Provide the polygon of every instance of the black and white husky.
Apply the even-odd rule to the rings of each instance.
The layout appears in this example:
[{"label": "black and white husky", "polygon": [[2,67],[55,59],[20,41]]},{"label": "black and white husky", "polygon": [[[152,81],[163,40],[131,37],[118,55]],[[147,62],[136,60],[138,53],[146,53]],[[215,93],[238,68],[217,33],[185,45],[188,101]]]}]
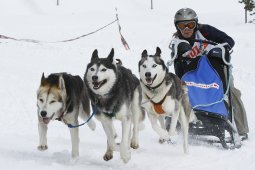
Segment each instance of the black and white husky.
[{"label": "black and white husky", "polygon": [[[138,138],[139,134],[139,125],[144,119],[144,112],[141,107],[141,88],[139,83],[139,79],[128,69],[122,66],[120,62],[116,63],[114,59],[114,51],[113,48],[107,58],[99,58],[97,50],[94,50],[91,58],[91,62],[87,66],[87,68],[84,77],[85,84],[87,85],[89,90],[89,94],[92,104],[96,110],[96,115],[97,119],[101,122],[107,137],[107,150],[103,158],[103,159],[107,161],[113,158],[113,151],[120,151],[120,156],[122,160],[126,163],[131,159],[130,146],[134,149],[137,149],[139,146],[139,142]],[[119,146],[116,144],[115,139],[116,135],[113,123],[114,118],[120,120],[122,124],[122,138]],[[132,137],[130,140],[131,134],[131,127],[133,124],[133,130]]]},{"label": "black and white husky", "polygon": [[[187,92],[187,87],[176,75],[172,73],[168,73],[168,70],[165,65],[163,60],[161,58],[161,50],[157,46],[155,55],[148,55],[146,50],[143,51],[141,60],[139,61],[139,65],[140,83],[142,88],[143,94],[143,98],[142,105],[145,109],[147,113],[152,126],[152,127],[160,137],[159,141],[162,142],[172,140],[176,133],[176,127],[178,119],[180,121],[182,129],[183,129],[184,141],[183,147],[186,154],[188,151],[188,130],[190,117],[192,113]],[[166,129],[164,123],[165,116],[170,116],[171,114],[172,118],[169,133]],[[159,127],[158,120],[160,124]]]},{"label": "black and white husky", "polygon": [[[40,85],[37,91],[37,100],[38,116],[39,144],[38,149],[42,151],[48,149],[47,140],[47,127],[48,123],[52,120],[59,120],[65,123],[65,124],[78,125],[78,116],[85,120],[87,120],[90,114],[90,105],[86,87],[82,79],[78,76],[73,76],[69,74],[65,73],[54,73],[45,78],[44,73],[42,76]],[[79,139],[78,128],[70,128],[71,139],[72,145],[72,157],[75,158],[79,156]],[[88,123],[88,125],[93,131],[97,125],[91,119]]]}]

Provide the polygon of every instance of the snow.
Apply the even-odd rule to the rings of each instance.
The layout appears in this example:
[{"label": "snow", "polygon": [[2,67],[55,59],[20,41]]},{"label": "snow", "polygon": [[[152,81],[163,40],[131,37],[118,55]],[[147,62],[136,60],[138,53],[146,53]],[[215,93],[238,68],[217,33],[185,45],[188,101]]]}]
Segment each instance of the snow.
[{"label": "snow", "polygon": [[[159,169],[225,169],[255,169],[255,145],[254,124],[255,118],[253,114],[255,73],[254,69],[255,65],[254,24],[244,24],[244,15],[243,6],[236,1],[228,0],[195,1],[190,0],[180,1],[154,1],[154,9],[150,10],[150,0],[135,0],[131,1],[119,0],[95,0],[91,1],[77,0],[60,0],[60,5],[56,7],[56,0],[9,0],[0,2],[0,34],[18,39],[29,39],[40,40],[42,43],[37,43],[0,39],[0,94],[1,98],[0,117],[0,161],[1,169],[9,169],[13,170],[22,169],[66,170],[87,169],[93,170],[108,169],[146,169],[150,170]],[[145,128],[140,134],[140,149],[131,151],[131,159],[126,165],[121,161],[119,153],[115,152],[112,160],[105,162],[102,157],[106,149],[106,137],[99,121],[95,120],[98,128],[93,132],[86,126],[80,127],[80,158],[74,162],[71,158],[71,143],[68,128],[63,124],[56,121],[50,123],[48,133],[48,150],[43,152],[37,150],[38,140],[36,96],[36,91],[39,85],[41,76],[43,72],[47,75],[54,72],[66,72],[83,76],[88,62],[94,49],[98,49],[100,57],[106,57],[114,47],[116,58],[120,58],[125,66],[131,69],[138,77],[138,62],[144,49],[153,54],[158,45],[162,50],[162,55],[165,61],[169,60],[170,52],[168,45],[175,30],[173,23],[173,18],[176,11],[183,7],[189,7],[197,11],[200,23],[208,23],[224,31],[234,38],[236,42],[232,56],[233,70],[236,85],[242,92],[242,98],[246,107],[250,131],[248,141],[243,141],[241,149],[229,150],[196,141],[190,141],[190,155],[183,154],[181,136],[176,145],[158,143],[158,137],[151,127],[147,117],[145,121]],[[131,49],[127,51],[121,43],[117,24],[115,23],[92,35],[74,41],[62,43],[48,43],[77,37],[91,32],[115,20],[115,8],[117,8],[123,35],[127,41]],[[120,123],[116,122],[117,133],[121,135]]]}]

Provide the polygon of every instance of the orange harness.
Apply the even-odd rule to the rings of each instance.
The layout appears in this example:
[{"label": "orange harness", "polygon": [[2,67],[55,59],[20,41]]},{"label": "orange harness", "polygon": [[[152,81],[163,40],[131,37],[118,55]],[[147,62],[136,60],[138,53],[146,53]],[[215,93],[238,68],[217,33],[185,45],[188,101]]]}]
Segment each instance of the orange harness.
[{"label": "orange harness", "polygon": [[[164,97],[160,102],[156,103],[151,100],[149,101],[153,104],[154,110],[155,112],[159,114],[164,114],[165,112],[162,107],[162,103],[163,103],[167,95],[164,96]],[[146,95],[149,100],[150,98]]]}]

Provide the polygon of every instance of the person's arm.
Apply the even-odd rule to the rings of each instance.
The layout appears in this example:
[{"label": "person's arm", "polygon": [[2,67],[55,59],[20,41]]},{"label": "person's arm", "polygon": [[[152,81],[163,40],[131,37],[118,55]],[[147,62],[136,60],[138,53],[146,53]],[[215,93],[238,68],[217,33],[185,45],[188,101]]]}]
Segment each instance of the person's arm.
[{"label": "person's arm", "polygon": [[218,43],[223,43],[227,42],[230,46],[232,49],[235,44],[234,40],[228,35],[225,32],[221,31],[218,29],[214,27],[209,25],[201,24],[199,28],[200,31],[204,37],[208,40]]}]

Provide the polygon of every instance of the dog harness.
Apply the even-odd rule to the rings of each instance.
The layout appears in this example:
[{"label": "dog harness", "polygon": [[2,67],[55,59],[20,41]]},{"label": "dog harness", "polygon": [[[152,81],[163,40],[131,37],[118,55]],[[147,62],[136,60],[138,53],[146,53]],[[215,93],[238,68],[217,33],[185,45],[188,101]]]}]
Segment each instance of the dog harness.
[{"label": "dog harness", "polygon": [[163,103],[167,95],[163,96],[165,97],[159,102],[157,103],[153,102],[147,95],[145,96],[149,99],[153,106],[155,112],[159,114],[164,114],[165,112],[162,107],[162,103]]}]

